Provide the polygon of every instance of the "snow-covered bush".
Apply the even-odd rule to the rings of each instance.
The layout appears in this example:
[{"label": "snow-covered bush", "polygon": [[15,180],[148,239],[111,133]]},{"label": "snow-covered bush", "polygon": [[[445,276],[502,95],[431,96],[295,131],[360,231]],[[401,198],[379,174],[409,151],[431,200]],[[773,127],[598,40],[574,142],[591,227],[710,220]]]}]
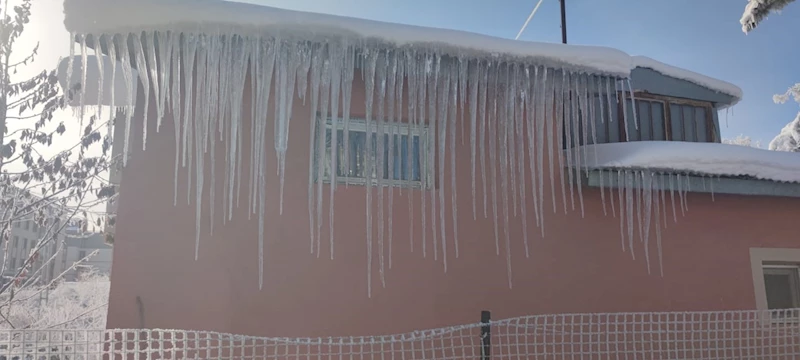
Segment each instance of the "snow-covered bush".
[{"label": "snow-covered bush", "polygon": [[0,329],[105,329],[107,308],[110,283],[107,275],[89,274],[76,282],[61,282],[52,288],[44,287],[32,287],[25,289],[14,295],[14,299],[6,302],[0,306],[0,314],[6,317],[7,321],[0,323]]}]

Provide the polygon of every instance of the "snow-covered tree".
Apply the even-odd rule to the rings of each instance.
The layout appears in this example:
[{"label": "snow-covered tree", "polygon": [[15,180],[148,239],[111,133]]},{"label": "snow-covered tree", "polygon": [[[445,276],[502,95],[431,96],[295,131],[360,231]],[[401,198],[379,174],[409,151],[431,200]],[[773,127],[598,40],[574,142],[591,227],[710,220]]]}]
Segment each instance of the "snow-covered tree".
[{"label": "snow-covered tree", "polygon": [[[749,0],[740,21],[742,25],[742,29],[746,34],[756,28],[760,22],[764,19],[771,13],[779,11],[795,0]],[[795,119],[788,123],[770,143],[769,150],[800,152],[800,112]],[[797,83],[792,86],[783,94],[777,94],[773,96],[773,100],[778,104],[782,104],[792,99],[800,105],[800,83]]]},{"label": "snow-covered tree", "polygon": [[742,30],[746,33],[750,32],[758,26],[760,22],[764,19],[771,13],[779,11],[795,0],[749,0],[749,1],[740,20],[742,26]]},{"label": "snow-covered tree", "polygon": [[[111,138],[103,135],[107,122],[102,122],[98,116],[89,116],[81,109],[78,119],[58,113],[66,107],[70,95],[80,89],[80,84],[65,94],[61,92],[56,71],[44,71],[30,78],[20,78],[23,69],[33,63],[38,53],[38,44],[31,48],[19,40],[31,18],[32,0],[17,0],[15,6],[0,0],[0,253],[0,326],[17,327],[9,317],[19,295],[36,286],[53,286],[55,279],[43,276],[64,246],[64,237],[60,236],[69,225],[85,229],[94,224],[101,226],[106,219],[102,211],[96,211],[99,205],[104,205],[115,192],[105,179],[106,171],[112,163],[110,156]],[[12,234],[22,223],[33,224],[37,238],[31,240],[31,247],[21,247],[22,261],[8,261],[10,251],[17,251],[9,245]],[[70,124],[81,125],[69,132]]]},{"label": "snow-covered tree", "polygon": [[745,146],[750,147],[761,148],[761,141],[753,141],[749,136],[739,135],[737,137],[730,139],[722,139],[722,143],[734,145]]}]

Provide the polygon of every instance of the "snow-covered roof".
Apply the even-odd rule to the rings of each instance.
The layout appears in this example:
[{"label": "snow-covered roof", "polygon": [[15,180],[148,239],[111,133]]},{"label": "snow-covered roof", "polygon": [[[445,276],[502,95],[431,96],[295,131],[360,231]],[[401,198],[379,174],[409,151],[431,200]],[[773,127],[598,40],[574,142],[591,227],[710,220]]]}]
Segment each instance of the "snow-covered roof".
[{"label": "snow-covered roof", "polygon": [[737,86],[727,82],[684,69],[669,65],[644,56],[632,56],[632,68],[645,68],[653,70],[663,75],[677,79],[684,80],[717,92],[728,95],[734,98],[733,102],[725,105],[731,106],[738,102],[742,98],[743,94],[742,90]]},{"label": "snow-covered roof", "polygon": [[527,59],[541,65],[582,70],[592,73],[628,77],[632,69],[639,67],[651,68],[665,75],[692,82],[715,91],[730,95],[737,101],[743,96],[740,88],[728,83],[642,57],[633,57],[619,50],[603,47],[570,45],[512,40],[462,31],[388,23],[323,14],[294,11],[256,5],[214,0],[141,0],[137,1],[113,0],[65,0],[65,26],[71,32],[87,34],[149,30],[172,30],[194,32],[234,31],[248,33],[271,31],[287,36],[299,35],[310,38],[323,38],[345,37],[359,41],[373,41],[401,47],[435,48],[445,54],[480,58],[502,56],[520,59]]},{"label": "snow-covered roof", "polygon": [[700,143],[665,141],[644,141],[590,145],[586,146],[587,154],[583,164],[591,169],[650,169],[656,171],[670,171],[684,173],[720,176],[743,176],[779,182],[800,182],[800,154],[794,153],[772,151],[744,146],[714,143]]}]

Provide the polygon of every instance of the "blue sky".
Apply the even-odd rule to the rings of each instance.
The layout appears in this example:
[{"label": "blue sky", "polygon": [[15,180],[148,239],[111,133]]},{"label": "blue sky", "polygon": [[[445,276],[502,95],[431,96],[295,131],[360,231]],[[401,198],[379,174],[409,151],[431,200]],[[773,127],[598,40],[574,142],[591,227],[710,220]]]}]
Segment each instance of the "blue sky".
[{"label": "blue sky", "polygon": [[[772,16],[753,33],[745,36],[738,21],[747,1],[715,0],[602,0],[567,0],[568,37],[571,44],[596,45],[617,48],[633,55],[644,55],[666,63],[698,72],[736,84],[744,90],[744,100],[732,109],[727,122],[724,110],[720,115],[723,136],[748,135],[766,145],[779,130],[795,116],[800,109],[796,103],[777,105],[772,102],[772,94],[785,91],[790,85],[800,81],[800,43],[792,34],[800,20],[800,3],[788,6],[782,14]],[[248,0],[248,2],[291,9],[350,16],[375,20],[462,30],[508,38],[515,37],[537,0],[348,0],[334,1],[312,0]],[[559,0],[545,0],[521,39],[531,41],[560,42]]]}]

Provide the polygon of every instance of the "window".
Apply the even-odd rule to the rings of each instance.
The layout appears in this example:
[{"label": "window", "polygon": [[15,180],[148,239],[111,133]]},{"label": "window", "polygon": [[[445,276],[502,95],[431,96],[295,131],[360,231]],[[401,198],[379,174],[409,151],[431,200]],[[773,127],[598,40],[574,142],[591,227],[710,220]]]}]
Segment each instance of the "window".
[{"label": "window", "polygon": [[[625,107],[612,96],[610,109],[606,99],[597,97],[594,99],[593,122],[585,124],[579,121],[576,129],[571,129],[573,124],[564,124],[563,129],[563,145],[565,149],[577,144],[608,143],[631,141],[670,141],[715,142],[716,134],[714,123],[712,103],[657,95],[641,92],[634,95],[636,109],[637,121],[634,121],[634,103],[628,94],[619,93],[619,100],[624,96],[628,96]],[[570,129],[578,135],[567,134]],[[566,111],[565,116],[570,114]]]},{"label": "window", "polygon": [[800,308],[800,267],[796,264],[772,264],[766,263],[763,268],[764,280],[768,309],[772,310],[791,309]]},{"label": "window", "polygon": [[25,230],[30,230],[31,222],[30,220],[25,220]]},{"label": "window", "polygon": [[86,256],[86,251],[80,250],[82,251],[79,251],[78,255],[78,259],[80,260],[85,258]]},{"label": "window", "polygon": [[[337,167],[336,172],[337,182],[352,184],[364,184],[367,176],[367,164],[365,160],[369,155],[372,163],[372,177],[373,184],[377,184],[378,175],[382,177],[384,184],[395,186],[420,188],[430,184],[430,170],[431,166],[428,162],[427,139],[428,133],[426,128],[422,126],[415,127],[404,123],[385,123],[383,131],[383,142],[382,169],[379,169],[378,156],[378,127],[374,120],[371,126],[371,137],[367,139],[367,127],[364,120],[349,120],[348,144],[345,144],[345,133],[343,121],[338,122],[336,131],[337,137]],[[331,178],[331,146],[333,131],[333,124],[329,120],[325,122],[325,141],[326,153],[323,166],[323,181],[329,182]],[[345,161],[345,156],[349,156],[349,161]],[[390,154],[392,159],[390,164]]]},{"label": "window", "polygon": [[16,258],[12,258],[10,264],[10,269],[15,270],[16,270],[17,264],[17,260]]},{"label": "window", "polygon": [[27,251],[28,249],[28,239],[24,238],[23,241],[23,251]]},{"label": "window", "polygon": [[13,239],[13,247],[16,248],[18,247],[19,239],[19,237],[18,236],[14,236]]},{"label": "window", "polygon": [[646,93],[635,93],[636,112],[639,124],[630,120],[633,113],[633,101],[629,98],[626,102],[628,118],[628,125],[624,125],[624,114],[619,114],[620,123],[625,133],[622,137],[623,142],[627,134],[629,141],[662,140],[696,142],[714,142],[714,129],[711,103],[654,95]]},{"label": "window", "polygon": [[750,248],[751,267],[755,292],[756,305],[758,310],[770,310],[772,321],[779,320],[783,322],[790,321],[794,322],[800,320],[800,293],[800,249],[760,248]]}]

